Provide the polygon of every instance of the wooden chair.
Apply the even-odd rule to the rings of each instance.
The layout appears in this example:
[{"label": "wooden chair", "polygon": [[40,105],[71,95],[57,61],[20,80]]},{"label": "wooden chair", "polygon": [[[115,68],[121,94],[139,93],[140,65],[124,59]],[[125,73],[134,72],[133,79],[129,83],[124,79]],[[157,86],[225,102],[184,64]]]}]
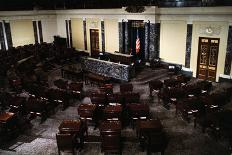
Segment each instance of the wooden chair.
[{"label": "wooden chair", "polygon": [[116,132],[112,131],[114,132],[107,132],[107,134],[101,134],[102,141],[101,146],[101,151],[107,153],[117,153],[121,154],[122,153],[121,146],[121,136],[120,132]]},{"label": "wooden chair", "polygon": [[76,146],[75,135],[67,134],[62,134],[58,133],[57,135],[56,133],[56,138],[58,150],[59,155],[61,154],[61,151],[71,151],[73,155],[75,155],[75,148]]},{"label": "wooden chair", "polygon": [[163,86],[163,82],[159,80],[154,80],[149,82],[150,96],[152,96],[152,92],[155,91],[157,94],[160,90],[161,92],[161,90]]},{"label": "wooden chair", "polygon": [[165,150],[168,144],[168,141],[166,135],[164,131],[160,131],[162,132],[151,132],[148,137],[145,138],[145,146],[147,150],[147,155],[149,155],[153,152],[161,152],[161,155],[164,155]]},{"label": "wooden chair", "polygon": [[68,86],[68,81],[62,80],[63,79],[59,79],[55,81],[54,82],[55,87],[56,86],[60,89],[66,90]]},{"label": "wooden chair", "polygon": [[123,95],[122,95],[118,93],[116,94],[108,94],[106,95],[107,99],[107,103],[118,103],[123,104]]},{"label": "wooden chair", "polygon": [[133,85],[130,83],[124,83],[126,84],[121,84],[120,87],[120,93],[132,92],[133,90]]},{"label": "wooden chair", "polygon": [[101,92],[107,94],[112,94],[113,92],[113,84],[105,84],[99,87],[100,91]]},{"label": "wooden chair", "polygon": [[68,85],[69,86],[69,90],[70,90],[73,97],[76,98],[80,98],[81,99],[82,98],[83,86],[83,82],[77,82],[79,83],[75,82],[76,83],[73,82]]},{"label": "wooden chair", "polygon": [[123,94],[122,94],[124,98],[124,104],[131,103],[139,103],[140,101],[140,94],[138,93],[128,92]]}]

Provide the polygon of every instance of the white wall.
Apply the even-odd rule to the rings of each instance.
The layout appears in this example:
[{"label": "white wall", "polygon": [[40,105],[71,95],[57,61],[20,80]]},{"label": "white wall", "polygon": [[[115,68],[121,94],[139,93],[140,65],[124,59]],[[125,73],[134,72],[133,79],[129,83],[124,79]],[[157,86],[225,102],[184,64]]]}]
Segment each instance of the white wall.
[{"label": "white wall", "polygon": [[57,35],[57,22],[56,18],[51,18],[53,19],[43,19],[41,20],[42,24],[43,40],[44,42],[51,43],[54,41],[54,36]]},{"label": "white wall", "polygon": [[160,58],[164,59],[163,60],[163,61],[173,63],[185,65],[185,55],[186,43],[187,23],[184,21],[161,21],[160,41]]},{"label": "white wall", "polygon": [[34,44],[35,42],[34,34],[33,25],[31,20],[12,20],[11,22],[10,20],[10,25],[12,38],[13,46],[15,47],[24,45],[29,44]]},{"label": "white wall", "polygon": [[115,20],[106,19],[105,21],[104,19],[105,35],[105,51],[108,52],[112,52],[112,53],[116,51],[119,51],[119,33],[118,22],[119,21]]},{"label": "white wall", "polygon": [[81,18],[75,18],[71,19],[72,35],[73,47],[79,50],[84,50],[85,46],[84,48],[84,38],[83,23],[83,19]]}]

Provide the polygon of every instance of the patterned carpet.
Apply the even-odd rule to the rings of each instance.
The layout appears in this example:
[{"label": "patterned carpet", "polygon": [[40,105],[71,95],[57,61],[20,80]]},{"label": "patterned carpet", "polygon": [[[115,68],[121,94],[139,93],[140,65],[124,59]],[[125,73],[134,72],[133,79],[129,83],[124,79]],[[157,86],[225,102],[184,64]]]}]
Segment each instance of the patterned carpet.
[{"label": "patterned carpet", "polygon": [[[171,155],[230,155],[228,147],[228,143],[226,139],[222,138],[217,141],[211,134],[209,130],[203,134],[200,127],[194,128],[192,122],[188,123],[179,116],[175,116],[175,109],[172,105],[168,111],[163,105],[158,103],[156,97],[152,98],[149,97],[149,91],[147,82],[153,79],[163,79],[168,78],[166,69],[151,70],[150,68],[145,68],[139,72],[137,76],[130,81],[134,87],[134,91],[141,93],[141,102],[149,104],[153,116],[160,118],[169,138],[169,144],[164,154]],[[92,102],[86,97],[81,101],[76,101],[63,112],[60,107],[57,109],[55,114],[51,115],[46,121],[40,124],[40,118],[36,119],[31,122],[31,126],[16,138],[14,140],[2,143],[0,147],[0,154],[5,155],[54,155],[58,154],[55,135],[58,131],[58,127],[61,121],[65,119],[78,119],[77,107],[81,102],[86,103]],[[144,155],[147,153],[142,151],[137,140],[135,130],[129,127],[122,130],[123,144],[123,155]],[[102,155],[99,142],[86,142],[84,148],[81,152],[77,152],[76,154],[83,155]],[[60,77],[60,70],[56,70],[50,74],[50,84],[52,85],[51,81]],[[100,134],[99,130],[92,127],[89,127],[88,131],[90,136],[99,136]],[[87,94],[94,91],[98,91],[98,88],[85,84],[84,89]],[[226,84],[218,84],[214,84],[215,89],[219,90],[228,85]],[[114,86],[114,92],[119,92],[119,84],[115,83]],[[66,155],[70,153],[62,153]],[[154,154],[158,155],[159,153]]]}]

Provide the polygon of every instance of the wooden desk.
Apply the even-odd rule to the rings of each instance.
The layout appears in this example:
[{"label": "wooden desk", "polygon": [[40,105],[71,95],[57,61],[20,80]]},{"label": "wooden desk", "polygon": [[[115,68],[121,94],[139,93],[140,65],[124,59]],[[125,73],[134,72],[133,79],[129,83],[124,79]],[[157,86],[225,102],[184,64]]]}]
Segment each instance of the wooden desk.
[{"label": "wooden desk", "polygon": [[59,129],[60,133],[64,133],[75,134],[79,134],[81,130],[81,121],[79,120],[65,120],[60,124]]},{"label": "wooden desk", "polygon": [[14,113],[8,112],[2,112],[4,113],[0,114],[0,122],[2,123],[6,123],[10,121],[15,115]]},{"label": "wooden desk", "polygon": [[17,124],[16,120],[17,122],[15,115],[16,117],[15,113],[8,112],[4,112],[0,114],[0,133],[2,137],[9,138],[8,136],[10,136],[14,134],[18,134],[17,131],[18,133],[18,128]]},{"label": "wooden desk", "polygon": [[117,118],[119,121],[121,118],[122,107],[121,104],[116,103],[112,104],[114,103],[110,103],[110,105],[106,106],[104,110],[104,115],[105,119],[109,120]]},{"label": "wooden desk", "polygon": [[96,105],[94,104],[80,104],[78,108],[78,114],[79,114],[81,119],[93,120],[94,118],[96,107]]},{"label": "wooden desk", "polygon": [[96,83],[99,85],[102,84],[109,83],[110,79],[110,78],[105,76],[93,73],[89,73],[85,75],[85,82],[87,85],[89,80],[91,84]]},{"label": "wooden desk", "polygon": [[126,106],[128,109],[131,115],[132,119],[138,119],[142,117],[146,117],[146,119],[149,115],[149,106],[147,104],[131,103],[129,104],[126,105]]},{"label": "wooden desk", "polygon": [[99,130],[100,128],[101,133],[104,132],[111,131],[120,132],[122,128],[122,126],[120,121],[103,121],[100,125]]},{"label": "wooden desk", "polygon": [[147,120],[139,120],[137,123],[136,128],[137,134],[141,136],[141,135],[148,134],[151,132],[158,132],[162,130],[163,128],[163,127],[159,119],[151,119]]}]

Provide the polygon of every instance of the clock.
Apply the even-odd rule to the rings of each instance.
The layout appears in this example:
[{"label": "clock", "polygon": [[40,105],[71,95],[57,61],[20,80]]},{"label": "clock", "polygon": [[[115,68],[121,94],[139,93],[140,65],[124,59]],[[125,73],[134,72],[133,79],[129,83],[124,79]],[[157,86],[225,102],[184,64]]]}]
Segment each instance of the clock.
[{"label": "clock", "polygon": [[211,34],[213,33],[213,29],[210,27],[208,27],[205,29],[206,33]]}]

